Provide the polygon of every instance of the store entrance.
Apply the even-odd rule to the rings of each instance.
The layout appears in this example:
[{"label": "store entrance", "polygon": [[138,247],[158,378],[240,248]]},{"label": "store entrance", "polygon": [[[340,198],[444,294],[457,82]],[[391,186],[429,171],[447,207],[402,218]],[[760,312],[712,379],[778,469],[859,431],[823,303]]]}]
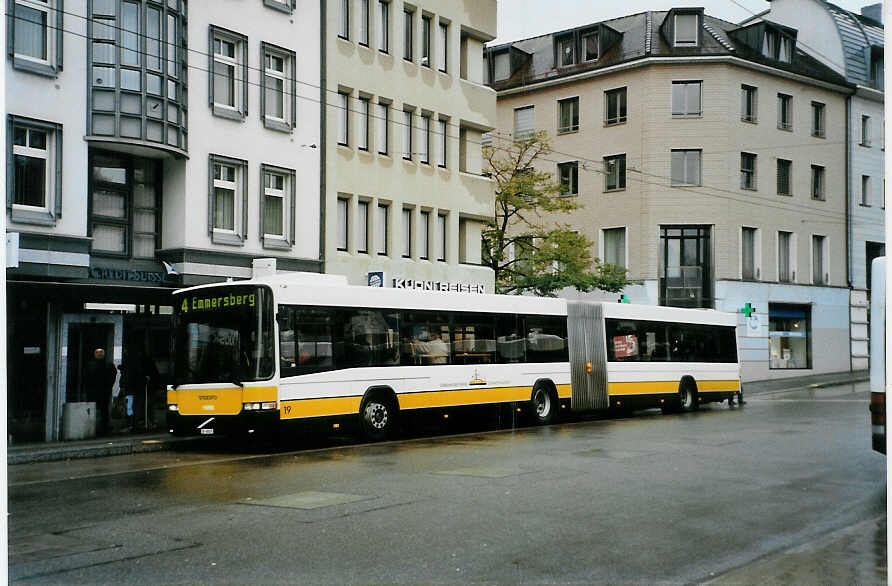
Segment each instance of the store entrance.
[{"label": "store entrance", "polygon": [[121,379],[121,393],[128,406],[127,411],[131,432],[154,431],[164,428],[166,401],[165,392],[169,370],[170,320],[169,315],[155,315],[144,313],[126,315],[124,321],[124,342]]},{"label": "store entrance", "polygon": [[68,366],[66,376],[66,388],[65,403],[88,401],[92,390],[88,388],[87,364],[94,359],[94,353],[96,349],[102,349],[110,362],[113,355],[114,331],[114,324],[100,323],[71,323],[69,327],[67,355],[68,359]]}]

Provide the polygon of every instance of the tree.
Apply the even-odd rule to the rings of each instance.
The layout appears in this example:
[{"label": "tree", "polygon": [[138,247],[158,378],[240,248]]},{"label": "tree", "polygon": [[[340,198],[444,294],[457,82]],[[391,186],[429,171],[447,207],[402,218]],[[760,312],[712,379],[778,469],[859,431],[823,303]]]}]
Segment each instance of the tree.
[{"label": "tree", "polygon": [[483,149],[485,165],[495,185],[496,194],[494,219],[483,231],[483,264],[494,270],[496,292],[520,294],[529,292],[542,296],[553,296],[561,289],[571,287],[583,292],[598,289],[611,292],[620,291],[626,284],[626,269],[602,262],[591,255],[592,241],[569,226],[555,221],[555,215],[568,213],[581,207],[576,198],[561,195],[564,186],[554,181],[553,174],[536,170],[534,163],[551,153],[547,133],[539,131],[519,140],[501,140],[498,147],[487,146]]}]

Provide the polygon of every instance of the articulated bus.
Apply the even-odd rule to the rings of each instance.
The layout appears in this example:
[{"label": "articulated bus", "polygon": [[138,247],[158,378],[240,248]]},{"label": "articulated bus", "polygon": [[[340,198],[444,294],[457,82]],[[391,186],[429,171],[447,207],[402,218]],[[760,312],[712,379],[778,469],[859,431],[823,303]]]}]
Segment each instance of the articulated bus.
[{"label": "articulated bus", "polygon": [[742,398],[737,348],[736,316],[715,311],[529,297],[349,286],[342,276],[292,273],[182,289],[174,294],[173,381],[167,392],[169,429],[175,434],[212,434],[262,431],[286,422],[331,422],[337,428],[345,418],[359,424],[369,440],[390,437],[399,418],[424,410],[500,404],[522,410],[534,424],[553,422],[562,412],[660,407],[665,411],[696,410],[700,404]]},{"label": "articulated bus", "polygon": [[869,349],[870,411],[872,443],[872,449],[885,455],[887,446],[886,435],[886,362],[885,358],[886,324],[886,257],[880,257],[872,260],[871,281]]}]

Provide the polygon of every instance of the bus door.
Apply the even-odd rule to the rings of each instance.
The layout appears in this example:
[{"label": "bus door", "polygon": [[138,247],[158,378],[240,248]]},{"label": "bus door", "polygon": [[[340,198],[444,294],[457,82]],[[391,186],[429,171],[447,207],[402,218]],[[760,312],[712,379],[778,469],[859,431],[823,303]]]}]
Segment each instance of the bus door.
[{"label": "bus door", "polygon": [[576,411],[608,409],[607,376],[607,368],[604,327],[603,308],[600,303],[580,301],[567,301],[567,307],[569,350],[571,377],[571,409]]}]

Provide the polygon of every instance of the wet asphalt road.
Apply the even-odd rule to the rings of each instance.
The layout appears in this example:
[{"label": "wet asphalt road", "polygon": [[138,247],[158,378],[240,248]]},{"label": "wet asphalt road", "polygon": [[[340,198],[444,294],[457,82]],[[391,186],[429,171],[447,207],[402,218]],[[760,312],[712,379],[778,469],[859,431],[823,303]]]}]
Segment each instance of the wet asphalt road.
[{"label": "wet asphalt road", "polygon": [[567,583],[800,583],[885,583],[885,458],[870,451],[867,387],[863,384],[752,396],[743,409],[716,405],[696,413],[663,415],[654,410],[619,419],[591,419],[540,428],[493,429],[492,419],[474,419],[475,432],[442,436],[455,428],[427,428],[409,440],[372,445],[347,444],[344,438],[294,442],[269,453],[212,441],[199,450],[13,466],[8,469],[10,580],[22,583]]}]

